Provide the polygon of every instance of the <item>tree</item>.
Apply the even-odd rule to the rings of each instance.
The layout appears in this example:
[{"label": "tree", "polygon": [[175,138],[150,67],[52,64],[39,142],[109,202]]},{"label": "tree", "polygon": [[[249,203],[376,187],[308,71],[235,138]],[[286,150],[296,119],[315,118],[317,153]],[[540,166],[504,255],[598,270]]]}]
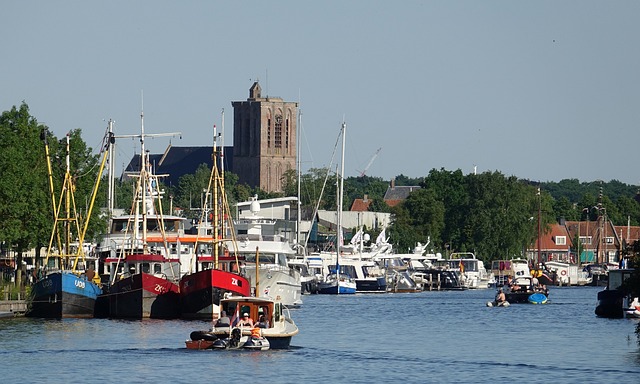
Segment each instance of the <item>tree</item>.
[{"label": "tree", "polygon": [[19,108],[14,107],[0,116],[0,167],[2,174],[0,181],[0,238],[8,248],[16,252],[18,268],[16,282],[19,287],[22,283],[22,258],[25,251],[34,248],[38,251],[48,240],[53,223],[52,207],[48,184],[47,169],[44,153],[44,147],[40,139],[41,131],[46,128],[30,115],[28,105],[23,102]]}]

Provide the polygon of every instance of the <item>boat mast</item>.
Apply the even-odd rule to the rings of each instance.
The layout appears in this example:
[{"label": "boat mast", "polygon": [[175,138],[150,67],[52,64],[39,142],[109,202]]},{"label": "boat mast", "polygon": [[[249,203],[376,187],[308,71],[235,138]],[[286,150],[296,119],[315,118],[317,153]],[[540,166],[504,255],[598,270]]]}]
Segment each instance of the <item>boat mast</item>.
[{"label": "boat mast", "polygon": [[538,204],[538,221],[538,234],[537,238],[538,258],[538,264],[541,263],[541,238],[540,240],[541,234],[541,197],[540,188],[539,186],[537,190]]},{"label": "boat mast", "polygon": [[[300,201],[301,193],[301,167],[300,144],[300,136],[302,121],[302,112],[300,109],[298,112],[298,124],[296,136],[296,146],[297,168],[298,173],[297,176],[297,211],[296,234],[296,243],[300,245],[300,236],[301,214],[301,199]],[[303,250],[303,256],[306,257],[306,251]]]},{"label": "boat mast", "polygon": [[339,187],[339,191],[337,201],[338,201],[337,228],[336,262],[337,284],[337,294],[339,294],[340,268],[339,261],[340,249],[343,243],[342,216],[343,197],[344,179],[345,143],[346,139],[346,124],[343,120],[342,127],[342,144],[341,165],[340,172],[338,180]]},{"label": "boat mast", "polygon": [[219,238],[219,219],[218,212],[220,206],[218,196],[218,183],[220,180],[217,163],[218,162],[217,147],[217,130],[214,124],[213,129],[214,138],[213,143],[213,171],[212,173],[214,178],[213,183],[213,193],[212,200],[213,216],[212,221],[213,229],[213,233],[212,233],[214,241],[213,245],[214,249],[214,269],[218,269],[219,257],[219,245],[220,247]]}]

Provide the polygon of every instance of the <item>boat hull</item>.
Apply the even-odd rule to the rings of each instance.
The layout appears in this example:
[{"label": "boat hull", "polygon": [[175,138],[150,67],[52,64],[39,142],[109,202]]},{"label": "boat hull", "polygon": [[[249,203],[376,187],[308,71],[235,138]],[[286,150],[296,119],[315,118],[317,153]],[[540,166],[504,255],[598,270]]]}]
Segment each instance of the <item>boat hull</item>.
[{"label": "boat hull", "polygon": [[356,285],[356,291],[359,293],[383,293],[387,291],[386,281],[385,277],[377,277],[379,278],[365,279],[355,279]]},{"label": "boat hull", "polygon": [[356,294],[356,288],[355,284],[351,285],[339,284],[334,283],[330,284],[323,283],[319,285],[318,292],[321,294]]},{"label": "boat hull", "polygon": [[52,318],[90,318],[94,317],[94,312],[96,299],[102,292],[99,286],[82,276],[78,276],[70,272],[57,272],[48,275],[33,286],[31,298],[28,309],[25,315],[29,317]]},{"label": "boat hull", "polygon": [[214,306],[219,306],[221,300],[227,292],[242,296],[250,296],[251,291],[250,282],[245,278],[237,274],[220,270],[213,269],[209,269],[186,275],[180,280],[180,305],[181,317],[185,319],[207,319],[212,320],[215,312],[216,316],[219,311],[214,310]]},{"label": "boat hull", "polygon": [[140,273],[122,279],[112,284],[107,295],[109,299],[109,317],[114,318],[140,319],[145,318],[172,319],[180,318],[180,304],[179,289],[178,285],[168,280],[146,273]]}]

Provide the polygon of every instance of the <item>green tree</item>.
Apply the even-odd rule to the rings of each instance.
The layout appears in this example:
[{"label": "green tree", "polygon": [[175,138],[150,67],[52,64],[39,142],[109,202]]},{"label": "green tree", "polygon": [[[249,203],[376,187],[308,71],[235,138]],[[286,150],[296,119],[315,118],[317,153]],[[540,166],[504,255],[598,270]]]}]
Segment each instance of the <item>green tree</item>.
[{"label": "green tree", "polygon": [[[53,219],[43,144],[40,138],[41,132],[46,128],[30,115],[28,104],[23,102],[19,108],[14,107],[0,116],[0,168],[2,172],[0,179],[0,240],[4,242],[6,247],[16,252],[18,266],[21,266],[24,252],[35,247],[39,257],[40,247],[47,243],[53,223]],[[22,269],[19,267],[16,282],[19,287],[22,283]]]}]

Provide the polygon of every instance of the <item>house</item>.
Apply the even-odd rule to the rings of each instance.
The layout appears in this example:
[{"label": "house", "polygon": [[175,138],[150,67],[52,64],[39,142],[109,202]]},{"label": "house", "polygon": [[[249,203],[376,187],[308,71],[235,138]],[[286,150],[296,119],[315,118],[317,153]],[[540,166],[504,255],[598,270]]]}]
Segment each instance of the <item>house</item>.
[{"label": "house", "polygon": [[575,263],[575,255],[570,254],[571,242],[571,236],[564,224],[557,223],[550,226],[549,231],[542,233],[539,240],[539,244],[537,239],[529,247],[526,252],[527,259],[537,264],[549,261],[570,262]]},{"label": "house", "polygon": [[408,197],[410,193],[421,188],[420,186],[395,186],[395,179],[392,179],[390,185],[385,193],[383,199],[388,206],[392,207],[398,205]]},{"label": "house", "polygon": [[365,212],[369,210],[369,207],[372,201],[367,197],[369,196],[365,194],[363,198],[362,199],[358,198],[354,199],[350,211],[355,212]]}]

